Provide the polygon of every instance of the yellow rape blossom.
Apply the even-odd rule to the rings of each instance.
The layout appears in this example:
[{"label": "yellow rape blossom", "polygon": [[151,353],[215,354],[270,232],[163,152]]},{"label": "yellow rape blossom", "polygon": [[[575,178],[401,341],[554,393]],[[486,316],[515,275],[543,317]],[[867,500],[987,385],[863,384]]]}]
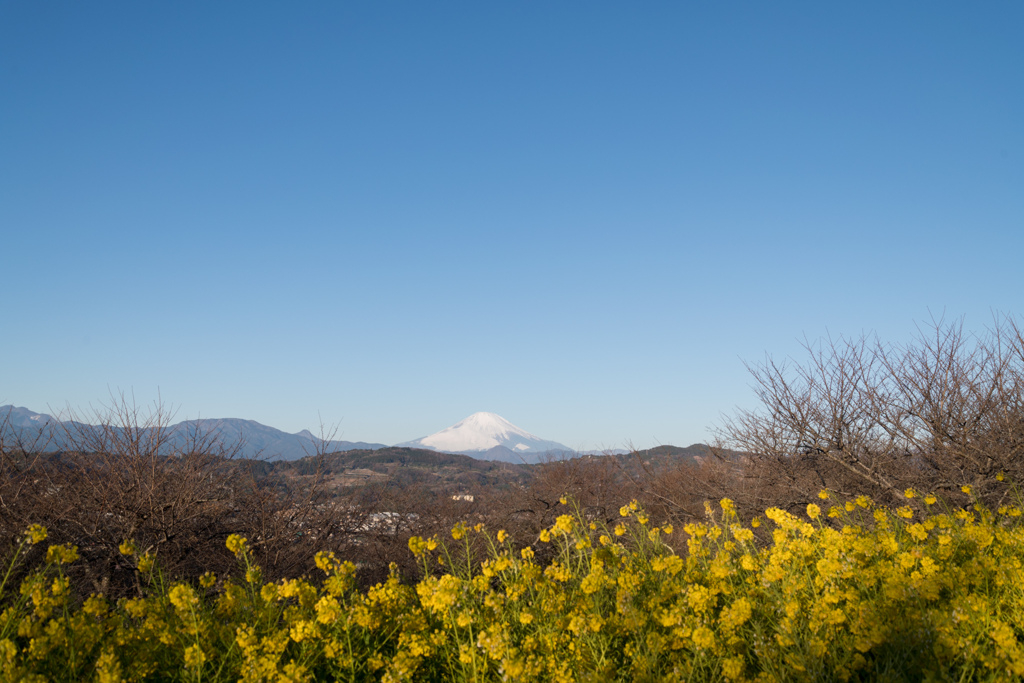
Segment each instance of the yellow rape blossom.
[{"label": "yellow rape blossom", "polygon": [[184,656],[185,666],[190,669],[198,669],[206,662],[207,658],[201,647],[198,645],[191,645],[185,649]]},{"label": "yellow rape blossom", "polygon": [[228,536],[225,544],[228,550],[238,557],[241,557],[243,553],[247,551],[247,539],[237,534],[232,534]]},{"label": "yellow rape blossom", "polygon": [[569,515],[560,515],[556,520],[554,527],[554,529],[563,534],[568,534],[572,533],[573,527],[573,518]]},{"label": "yellow rape blossom", "polygon": [[[139,680],[311,681],[325,679],[423,680],[446,676],[469,680],[569,681],[614,676],[627,680],[761,681],[774,680],[868,680],[886,666],[894,678],[1018,680],[1024,678],[1024,650],[1015,627],[1024,562],[1024,526],[1018,501],[1006,500],[995,515],[976,500],[967,508],[934,513],[929,508],[879,507],[865,497],[849,501],[847,512],[832,493],[831,523],[811,524],[824,514],[815,502],[807,505],[807,518],[775,507],[765,511],[773,531],[754,544],[758,519],[743,527],[730,504],[711,505],[708,517],[684,525],[689,554],[666,545],[672,524],[642,524],[648,514],[637,504],[623,506],[623,519],[561,515],[542,534],[550,542],[537,559],[531,547],[513,549],[511,536],[499,529],[492,542],[450,544],[440,549],[444,567],[423,560],[421,579],[403,584],[394,565],[387,579],[369,588],[356,589],[356,567],[325,550],[313,559],[326,576],[321,584],[301,577],[266,583],[246,552],[245,540],[237,536],[231,546],[251,584],[233,573],[165,583],[151,564],[139,581],[140,595],[113,603],[100,596],[76,596],[65,565],[71,547],[55,546],[46,554],[50,564],[24,572],[19,591],[0,613],[0,671],[13,680],[95,680],[105,683]],[[438,539],[411,538],[408,550],[420,557],[438,547]],[[908,633],[928,634],[923,656],[902,639]],[[132,550],[140,569],[155,559]],[[922,492],[904,496],[929,500]]]},{"label": "yellow rape blossom", "polygon": [[144,574],[147,574],[151,572],[154,566],[155,558],[151,553],[147,552],[138,557],[137,566],[138,571]]},{"label": "yellow rape blossom", "polygon": [[53,545],[48,548],[46,556],[46,562],[53,564],[69,564],[78,559],[78,550],[76,546],[68,544],[62,545]]},{"label": "yellow rape blossom", "polygon": [[47,529],[43,526],[39,524],[31,524],[25,532],[25,536],[30,544],[34,545],[39,543],[46,539],[48,535]]}]

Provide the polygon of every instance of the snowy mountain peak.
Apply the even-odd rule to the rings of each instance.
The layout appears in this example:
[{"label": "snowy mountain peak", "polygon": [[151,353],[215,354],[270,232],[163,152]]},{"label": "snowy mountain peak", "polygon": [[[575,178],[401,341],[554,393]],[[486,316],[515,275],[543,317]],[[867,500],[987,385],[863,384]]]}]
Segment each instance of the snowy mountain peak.
[{"label": "snowy mountain peak", "polygon": [[477,412],[443,431],[467,430],[479,433],[485,433],[497,437],[511,434],[515,434],[530,439],[537,439],[539,438],[515,426],[507,420],[496,414],[488,412]]},{"label": "snowy mountain peak", "polygon": [[569,452],[567,447],[559,443],[542,439],[518,427],[496,414],[488,412],[478,412],[441,431],[414,441],[398,444],[402,447],[424,448],[437,451],[478,455],[498,447],[502,447],[518,454],[538,454],[553,451]]}]

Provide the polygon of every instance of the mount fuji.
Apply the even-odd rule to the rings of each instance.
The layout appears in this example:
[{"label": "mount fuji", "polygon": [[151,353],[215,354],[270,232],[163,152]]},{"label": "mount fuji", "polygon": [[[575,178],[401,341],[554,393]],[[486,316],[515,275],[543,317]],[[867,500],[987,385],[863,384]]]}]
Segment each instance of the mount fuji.
[{"label": "mount fuji", "polygon": [[464,454],[478,459],[514,462],[537,462],[543,454],[569,454],[573,451],[561,443],[542,439],[516,426],[494,413],[478,412],[445,429],[425,437],[396,445],[398,447],[418,448],[444,452]]}]

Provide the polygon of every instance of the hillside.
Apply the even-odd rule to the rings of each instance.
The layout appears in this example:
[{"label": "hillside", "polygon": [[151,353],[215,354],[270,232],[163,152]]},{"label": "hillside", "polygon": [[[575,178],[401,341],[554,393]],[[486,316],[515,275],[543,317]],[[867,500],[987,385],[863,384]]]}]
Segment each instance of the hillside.
[{"label": "hillside", "polygon": [[331,453],[322,458],[308,457],[293,461],[279,461],[267,464],[266,476],[279,478],[293,487],[312,481],[319,467],[328,487],[336,489],[371,484],[386,484],[399,487],[418,486],[430,491],[455,494],[485,490],[501,490],[528,482],[534,476],[531,466],[504,462],[479,460],[468,456],[414,448],[388,447],[376,450],[359,450]]}]

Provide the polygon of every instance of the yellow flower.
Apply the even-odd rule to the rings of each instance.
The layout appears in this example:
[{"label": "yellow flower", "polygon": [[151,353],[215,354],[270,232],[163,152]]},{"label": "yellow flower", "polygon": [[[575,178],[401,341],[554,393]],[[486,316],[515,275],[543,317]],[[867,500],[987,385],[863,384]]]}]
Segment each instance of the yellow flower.
[{"label": "yellow flower", "polygon": [[[326,573],[330,573],[331,569],[336,563],[336,555],[332,552],[319,551],[315,556],[315,563],[317,567]],[[413,539],[418,537],[412,537],[409,541],[410,550],[412,549],[413,543]]]},{"label": "yellow flower", "polygon": [[93,595],[88,598],[83,604],[82,611],[86,614],[96,617],[102,616],[107,611],[107,603],[101,596]]},{"label": "yellow flower", "polygon": [[534,558],[534,554],[533,550],[529,547],[525,547],[520,551],[521,556],[524,560],[528,560]]},{"label": "yellow flower", "polygon": [[303,666],[292,661],[285,664],[282,671],[277,679],[278,683],[301,683],[308,680],[307,669]]},{"label": "yellow flower", "polygon": [[230,534],[226,540],[226,548],[238,557],[240,557],[246,550],[247,542],[246,538],[236,534]]},{"label": "yellow flower", "polygon": [[338,601],[333,597],[329,596],[325,596],[316,603],[315,608],[317,615],[317,622],[324,624],[333,624],[341,615],[341,607]]},{"label": "yellow flower", "polygon": [[756,517],[751,520],[750,526],[753,528],[757,528],[761,526],[761,521],[759,517]]},{"label": "yellow flower", "polygon": [[573,521],[571,516],[567,515],[562,515],[557,518],[554,528],[564,534],[570,534],[573,529]]},{"label": "yellow flower", "polygon": [[208,571],[200,576],[199,581],[200,585],[204,588],[209,588],[213,586],[216,582],[216,575]]},{"label": "yellow flower", "polygon": [[120,544],[119,548],[119,552],[123,555],[127,557],[133,556],[137,551],[136,543],[132,540],[125,540]]},{"label": "yellow flower", "polygon": [[123,679],[122,674],[121,665],[113,651],[107,649],[97,660],[96,666],[98,683],[122,683]]},{"label": "yellow flower", "polygon": [[139,572],[146,574],[152,571],[154,565],[155,559],[153,555],[147,552],[140,556],[138,560],[137,567]]},{"label": "yellow flower", "polygon": [[818,493],[818,495],[819,499],[823,500],[827,500],[829,498],[829,494],[827,490],[823,489]]},{"label": "yellow flower", "polygon": [[720,506],[724,512],[729,513],[735,512],[735,508],[734,503],[730,498],[724,498],[720,500]]},{"label": "yellow flower", "polygon": [[812,503],[807,505],[806,512],[807,510],[807,516],[811,519],[817,519],[820,514],[820,509],[818,505]]},{"label": "yellow flower", "polygon": [[1018,649],[1016,636],[1013,629],[1006,624],[1000,621],[996,621],[996,625],[990,635],[994,642],[1004,651],[1010,652]]},{"label": "yellow flower", "polygon": [[617,536],[623,536],[626,532],[626,527],[621,523],[616,525],[614,529],[614,534]]},{"label": "yellow flower", "polygon": [[460,521],[456,526],[452,528],[451,533],[453,540],[460,540],[465,537],[467,530],[465,524]]},{"label": "yellow flower", "polygon": [[[426,544],[420,536],[411,536],[408,541],[409,550],[417,557],[421,556],[426,550]],[[320,556],[318,553],[317,558],[317,564],[320,566],[319,560]],[[325,572],[328,569],[321,567]]]},{"label": "yellow flower", "polygon": [[933,495],[929,495],[924,498],[925,503],[928,505],[932,505],[936,503],[937,502],[937,498]]},{"label": "yellow flower", "polygon": [[559,500],[560,504],[565,505],[569,504],[568,503],[567,497],[563,495]]},{"label": "yellow flower", "polygon": [[663,532],[667,535],[671,535],[673,533],[674,529],[672,525],[671,524],[667,524],[662,528]]},{"label": "yellow flower", "polygon": [[50,564],[54,563],[59,564],[69,564],[78,559],[77,547],[70,544],[58,545],[51,545],[48,549],[46,557],[46,562]]},{"label": "yellow flower", "polygon": [[723,660],[722,665],[722,674],[729,680],[737,680],[742,676],[744,668],[743,658],[739,657],[733,657]]},{"label": "yellow flower", "polygon": [[550,542],[551,538],[550,533],[548,529],[542,529],[539,536],[540,541],[546,543]]},{"label": "yellow flower", "polygon": [[961,487],[961,491],[966,494],[971,495],[972,491],[972,487],[969,485],[965,485]]},{"label": "yellow flower", "polygon": [[184,584],[176,584],[170,590],[168,594],[169,600],[174,607],[180,611],[185,612],[189,611],[199,604],[199,600],[194,591],[191,587]]},{"label": "yellow flower", "polygon": [[292,627],[289,634],[292,640],[296,642],[301,642],[306,639],[315,638],[318,632],[316,624],[311,621],[304,620],[296,622]]},{"label": "yellow flower", "polygon": [[915,497],[916,493],[913,488],[907,488],[904,493],[905,497],[909,499],[911,499]]},{"label": "yellow flower", "polygon": [[897,515],[905,519],[910,519],[913,517],[913,513],[912,508],[905,506],[896,509]]},{"label": "yellow flower", "polygon": [[502,529],[497,532],[497,539],[498,543],[504,543],[507,538],[506,530]]},{"label": "yellow flower", "polygon": [[260,593],[262,599],[267,602],[272,602],[276,600],[279,593],[277,584],[273,583],[268,583],[262,586]]},{"label": "yellow flower", "polygon": [[192,645],[185,649],[184,658],[186,667],[190,669],[198,669],[206,662],[206,656],[199,645]]},{"label": "yellow flower", "polygon": [[700,626],[693,631],[692,638],[696,645],[701,648],[709,648],[713,646],[715,641],[715,635],[712,630],[704,626]]},{"label": "yellow flower", "polygon": [[1001,472],[999,472],[996,476],[996,480],[1001,482],[1005,480],[1005,473]]},{"label": "yellow flower", "polygon": [[38,524],[31,524],[25,532],[25,534],[29,542],[34,545],[41,542],[47,538],[48,533],[46,528]]},{"label": "yellow flower", "polygon": [[630,513],[629,507],[627,506],[622,506],[619,511],[620,516],[624,517],[628,517]]}]

